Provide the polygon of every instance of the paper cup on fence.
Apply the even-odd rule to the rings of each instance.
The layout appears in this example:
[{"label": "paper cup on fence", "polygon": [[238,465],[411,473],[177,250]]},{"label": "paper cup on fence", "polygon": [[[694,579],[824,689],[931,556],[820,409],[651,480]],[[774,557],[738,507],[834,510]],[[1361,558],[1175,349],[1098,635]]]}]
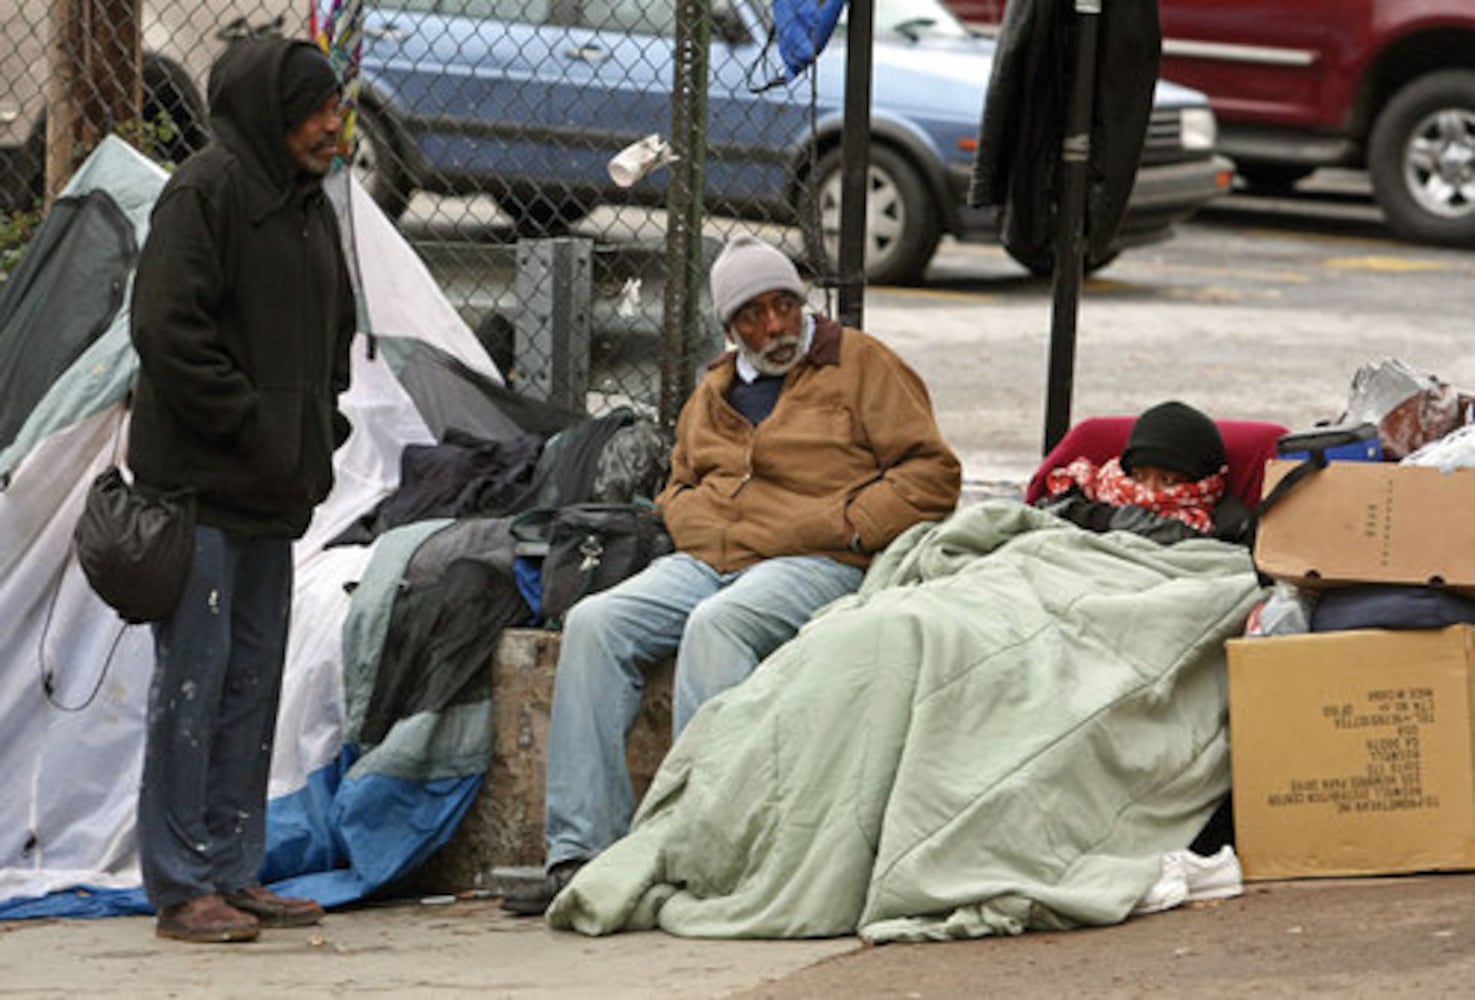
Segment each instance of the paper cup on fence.
[{"label": "paper cup on fence", "polygon": [[660,166],[673,162],[676,158],[670,145],[658,134],[650,134],[624,149],[609,161],[608,172],[614,183],[623,188],[628,188]]}]

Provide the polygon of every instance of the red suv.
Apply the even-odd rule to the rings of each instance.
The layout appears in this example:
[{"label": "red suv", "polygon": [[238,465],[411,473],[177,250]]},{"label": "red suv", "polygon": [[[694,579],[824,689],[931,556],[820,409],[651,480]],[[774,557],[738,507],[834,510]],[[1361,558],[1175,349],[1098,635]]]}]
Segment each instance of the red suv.
[{"label": "red suv", "polygon": [[[1475,247],[1475,0],[1159,0],[1164,38],[1162,76],[1208,93],[1219,123],[1219,149],[1235,159],[1241,176],[1252,187],[1284,190],[1319,166],[1365,167],[1390,227],[1403,238],[1427,242]],[[1006,0],[948,0],[955,13],[974,24],[997,25]]]}]

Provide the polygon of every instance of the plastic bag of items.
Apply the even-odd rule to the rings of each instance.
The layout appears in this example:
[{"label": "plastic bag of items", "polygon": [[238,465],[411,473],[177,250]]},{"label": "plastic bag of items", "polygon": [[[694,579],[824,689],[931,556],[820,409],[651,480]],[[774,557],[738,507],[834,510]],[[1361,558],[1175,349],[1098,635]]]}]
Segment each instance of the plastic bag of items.
[{"label": "plastic bag of items", "polygon": [[1311,631],[1311,619],[1317,603],[1317,595],[1284,581],[1276,581],[1269,595],[1252,609],[1247,621],[1245,635],[1252,638],[1260,637],[1303,634]]},{"label": "plastic bag of items", "polygon": [[1396,358],[1360,367],[1353,377],[1347,409],[1341,423],[1350,425],[1366,421],[1377,425],[1384,459],[1394,461],[1400,460],[1468,423],[1475,417],[1475,397],[1460,392],[1433,375],[1420,375]]},{"label": "plastic bag of items", "polygon": [[1439,439],[1425,445],[1403,459],[1401,464],[1434,467],[1446,472],[1456,469],[1475,466],[1475,423],[1467,423]]}]

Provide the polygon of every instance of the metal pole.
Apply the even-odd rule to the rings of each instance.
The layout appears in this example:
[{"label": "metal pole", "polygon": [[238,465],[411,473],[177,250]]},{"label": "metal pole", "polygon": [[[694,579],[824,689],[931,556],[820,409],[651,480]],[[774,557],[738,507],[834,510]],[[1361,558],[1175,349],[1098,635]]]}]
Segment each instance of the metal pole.
[{"label": "metal pole", "polygon": [[681,407],[695,385],[694,344],[704,342],[705,327],[699,314],[703,276],[703,243],[701,237],[705,164],[709,49],[711,34],[710,0],[681,0],[677,7],[672,114],[672,144],[676,157],[667,197],[667,278],[664,295],[664,321],[659,414],[664,427],[673,428]]},{"label": "metal pole", "polygon": [[1077,326],[1077,311],[1084,264],[1084,210],[1090,150],[1098,32],[1102,0],[1074,0],[1075,66],[1067,108],[1061,154],[1060,205],[1055,252],[1047,402],[1043,453],[1048,453],[1069,429]]},{"label": "metal pole", "polygon": [[870,113],[872,87],[872,45],[874,30],[874,0],[850,0],[847,31],[845,105],[843,120],[841,224],[840,228],[838,313],[841,323],[856,328],[862,328],[865,284],[866,206],[869,169]]}]

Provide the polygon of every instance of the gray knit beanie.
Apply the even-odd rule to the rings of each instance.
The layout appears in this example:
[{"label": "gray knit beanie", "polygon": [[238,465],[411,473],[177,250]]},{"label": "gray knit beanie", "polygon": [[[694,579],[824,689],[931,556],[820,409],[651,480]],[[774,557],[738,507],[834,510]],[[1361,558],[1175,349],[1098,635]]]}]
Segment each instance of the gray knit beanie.
[{"label": "gray knit beanie", "polygon": [[710,286],[713,306],[720,323],[726,328],[741,307],[757,296],[776,290],[790,291],[801,299],[806,297],[807,291],[794,265],[785,254],[754,236],[743,234],[730,239],[711,267]]}]

